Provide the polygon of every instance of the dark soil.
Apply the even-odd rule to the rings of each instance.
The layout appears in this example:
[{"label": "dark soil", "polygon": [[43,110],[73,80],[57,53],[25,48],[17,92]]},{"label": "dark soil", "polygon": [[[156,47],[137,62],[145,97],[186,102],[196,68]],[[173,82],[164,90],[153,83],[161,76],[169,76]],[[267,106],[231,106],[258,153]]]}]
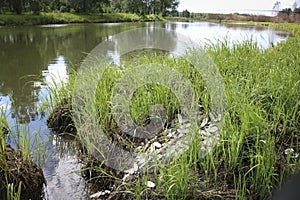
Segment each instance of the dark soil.
[{"label": "dark soil", "polygon": [[59,134],[64,133],[68,133],[75,134],[77,131],[74,122],[72,118],[72,107],[69,99],[65,98],[57,105],[48,118],[47,121],[48,128]]},{"label": "dark soil", "polygon": [[7,187],[8,183],[13,183],[15,192],[17,191],[20,182],[22,183],[21,192],[21,199],[29,199],[33,200],[42,199],[43,193],[43,188],[46,181],[42,169],[31,160],[24,160],[21,150],[14,150],[9,144],[4,147],[0,147],[2,153],[0,156],[0,199],[6,199]]}]

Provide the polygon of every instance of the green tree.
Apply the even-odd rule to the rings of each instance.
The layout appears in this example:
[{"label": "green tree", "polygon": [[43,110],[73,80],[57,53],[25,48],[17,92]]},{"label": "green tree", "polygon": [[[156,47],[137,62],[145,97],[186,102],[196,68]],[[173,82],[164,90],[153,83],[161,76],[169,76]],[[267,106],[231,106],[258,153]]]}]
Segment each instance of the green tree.
[{"label": "green tree", "polygon": [[190,18],[190,12],[186,9],[187,10],[183,10],[182,15],[182,17]]},{"label": "green tree", "polygon": [[18,13],[16,14],[21,14],[23,10],[23,0],[10,0],[9,2],[14,12]]},{"label": "green tree", "polygon": [[38,0],[32,0],[30,3],[30,10],[33,11],[34,14],[40,14],[40,12],[42,8],[42,2]]},{"label": "green tree", "polygon": [[295,8],[293,12],[296,13],[300,14],[300,8]]},{"label": "green tree", "polygon": [[110,3],[111,9],[115,12],[127,12],[126,7],[127,9],[127,0],[114,0],[116,1],[111,1]]},{"label": "green tree", "polygon": [[164,16],[172,14],[176,15],[179,2],[179,0],[0,0],[0,12],[14,11],[18,14],[24,12],[31,11],[35,14],[38,14],[42,11],[46,12],[57,11],[57,10],[70,12],[71,11],[84,13],[97,12],[103,12],[104,10],[107,12],[123,12],[141,14],[160,14]]},{"label": "green tree", "polygon": [[0,13],[3,12],[7,11],[8,6],[8,2],[5,0],[0,0]]}]

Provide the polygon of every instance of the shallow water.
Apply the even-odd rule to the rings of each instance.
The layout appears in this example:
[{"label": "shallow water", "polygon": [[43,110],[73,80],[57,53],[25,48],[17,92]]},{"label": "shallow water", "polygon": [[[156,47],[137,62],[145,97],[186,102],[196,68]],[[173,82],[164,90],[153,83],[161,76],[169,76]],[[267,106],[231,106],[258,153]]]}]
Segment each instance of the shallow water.
[{"label": "shallow water", "polygon": [[[5,113],[14,131],[23,131],[30,140],[33,151],[37,154],[37,142],[44,150],[41,159],[47,161],[42,165],[47,181],[46,199],[87,199],[90,193],[89,188],[81,177],[80,168],[77,157],[77,148],[74,141],[56,136],[47,128],[46,123],[47,113],[39,113],[39,106],[45,99],[48,93],[47,84],[58,84],[62,81],[67,81],[69,72],[78,68],[85,57],[97,44],[115,34],[126,30],[144,27],[159,27],[178,32],[202,44],[209,43],[215,44],[219,40],[235,41],[239,42],[250,38],[263,48],[267,48],[287,39],[288,34],[263,27],[258,27],[241,24],[220,24],[203,22],[189,23],[159,22],[161,23],[125,23],[91,24],[53,25],[14,27],[0,27],[0,107]],[[174,51],[178,48],[176,38],[169,37],[168,44]],[[10,138],[12,144],[14,139]],[[20,125],[16,126],[17,121]]]}]

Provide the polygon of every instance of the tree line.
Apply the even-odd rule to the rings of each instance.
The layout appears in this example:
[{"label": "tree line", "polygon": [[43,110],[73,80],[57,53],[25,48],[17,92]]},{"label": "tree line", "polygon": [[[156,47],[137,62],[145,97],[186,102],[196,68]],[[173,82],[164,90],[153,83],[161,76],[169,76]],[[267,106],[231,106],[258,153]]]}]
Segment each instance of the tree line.
[{"label": "tree line", "polygon": [[149,14],[160,14],[164,16],[173,13],[177,13],[177,8],[179,4],[179,0],[0,0],[0,13],[13,12],[19,14],[26,12],[33,12],[34,14],[38,14],[41,12],[47,12],[58,11],[62,12],[83,13],[112,13],[116,12],[133,13],[144,15]]}]

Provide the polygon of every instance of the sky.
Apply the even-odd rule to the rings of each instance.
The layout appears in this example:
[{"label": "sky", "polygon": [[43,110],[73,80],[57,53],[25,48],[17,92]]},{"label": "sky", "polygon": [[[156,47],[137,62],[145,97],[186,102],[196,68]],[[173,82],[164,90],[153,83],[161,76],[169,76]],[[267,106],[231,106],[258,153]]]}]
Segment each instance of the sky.
[{"label": "sky", "polygon": [[[186,9],[191,12],[210,13],[226,13],[234,11],[247,10],[272,10],[273,7],[276,0],[180,0],[180,4],[179,5],[178,10],[181,11]],[[294,0],[281,0],[281,8],[293,7],[292,6],[295,1],[295,0]],[[297,4],[300,8],[300,0],[296,0],[297,2]]]}]

